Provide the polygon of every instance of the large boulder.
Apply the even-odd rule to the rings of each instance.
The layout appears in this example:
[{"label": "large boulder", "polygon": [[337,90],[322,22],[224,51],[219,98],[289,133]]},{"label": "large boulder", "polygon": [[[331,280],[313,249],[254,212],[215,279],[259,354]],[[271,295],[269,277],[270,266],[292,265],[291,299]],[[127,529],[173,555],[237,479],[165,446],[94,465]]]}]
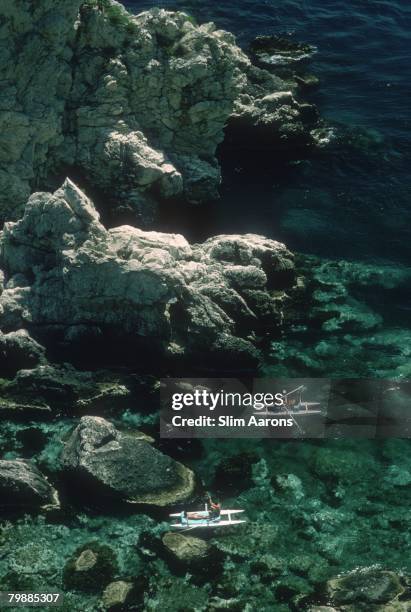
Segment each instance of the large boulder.
[{"label": "large boulder", "polygon": [[17,373],[20,369],[33,367],[45,361],[45,352],[44,348],[31,338],[26,329],[21,329],[4,335],[0,330],[0,377],[11,377]]},{"label": "large boulder", "polygon": [[163,549],[160,551],[160,555],[164,558],[173,574],[178,575],[185,576],[187,572],[193,575],[193,579],[194,583],[199,585],[213,580],[221,576],[222,566],[225,558],[224,554],[213,545],[200,538],[180,533],[170,532],[166,532],[162,538]]},{"label": "large boulder", "polygon": [[104,610],[116,611],[117,610],[122,610],[127,603],[133,588],[133,583],[118,580],[110,583],[105,589],[102,596],[102,606]]},{"label": "large boulder", "polygon": [[224,129],[231,114],[247,127],[236,139],[271,140],[274,148],[285,140],[293,140],[292,133],[297,131],[300,140],[312,142],[313,121],[306,121],[307,109],[300,106],[292,96],[277,102],[274,114],[267,107],[265,96],[290,90],[290,84],[252,65],[249,59],[237,46],[233,35],[217,29],[212,23],[198,26],[185,13],[154,9],[133,17],[115,0],[39,0],[33,12],[31,0],[4,0],[0,7],[0,19],[3,25],[0,47],[0,69],[2,76],[0,127],[0,220],[18,215],[33,187],[64,165],[101,190],[110,210],[147,226],[155,220],[158,201],[174,198],[200,202],[217,197],[221,174],[215,152],[224,135]]},{"label": "large boulder", "polygon": [[331,579],[327,584],[327,591],[330,602],[345,612],[364,612],[403,611],[409,610],[409,598],[405,596],[407,577],[401,577],[393,572],[372,568],[362,568],[353,571],[346,575]]},{"label": "large boulder", "polygon": [[57,492],[35,466],[24,460],[17,459],[15,460],[0,460],[0,507],[44,508],[51,508],[60,506]]},{"label": "large boulder", "polygon": [[146,436],[135,433],[120,432],[111,423],[100,417],[82,417],[79,424],[72,433],[65,446],[61,459],[63,469],[76,486],[84,485],[83,494],[92,501],[94,496],[113,499],[121,502],[146,504],[161,507],[175,504],[190,499],[194,491],[195,479],[192,471],[159,451],[146,441]]},{"label": "large boulder", "polygon": [[71,590],[77,590],[87,592],[100,592],[111,581],[118,570],[116,555],[110,547],[104,544],[97,542],[91,542],[83,545],[74,552],[72,556],[67,562],[63,571],[63,583],[66,589]]},{"label": "large boulder", "polygon": [[209,553],[209,547],[206,541],[199,538],[180,534],[181,533],[167,532],[162,539],[165,549],[173,556],[176,561],[181,562],[187,565],[194,564],[204,561]]},{"label": "large boulder", "polygon": [[[253,234],[214,237],[199,245],[190,245],[183,236],[144,231],[128,226],[106,230],[100,222],[93,204],[69,179],[54,194],[36,193],[29,200],[23,218],[17,222],[6,223],[0,242],[1,258],[8,282],[0,298],[0,325],[9,331],[25,327],[41,342],[68,355],[78,346],[81,357],[91,353],[94,362],[108,356],[111,363],[130,359],[136,363],[139,348],[147,356],[177,356],[217,367],[254,367],[257,363],[256,336],[278,331],[282,324],[287,297],[286,290],[292,288],[294,280],[293,256],[282,244]],[[26,284],[15,286],[11,281],[16,276],[27,278]]]}]

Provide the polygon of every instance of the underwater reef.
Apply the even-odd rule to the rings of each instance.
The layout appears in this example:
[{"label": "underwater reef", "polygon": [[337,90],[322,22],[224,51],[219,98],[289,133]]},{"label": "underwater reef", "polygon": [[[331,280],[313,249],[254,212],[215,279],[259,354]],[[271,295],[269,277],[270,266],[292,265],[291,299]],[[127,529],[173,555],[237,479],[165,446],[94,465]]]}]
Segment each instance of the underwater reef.
[{"label": "underwater reef", "polygon": [[[267,165],[276,157],[294,162],[338,147],[338,135],[304,96],[319,83],[303,66],[315,49],[277,36],[259,36],[247,50],[240,50],[233,35],[210,24],[199,25],[186,13],[154,9],[133,16],[114,0],[3,0],[0,6],[0,216],[3,223],[0,240],[0,591],[58,591],[65,594],[61,610],[84,612],[115,610],[219,611],[404,612],[411,609],[411,457],[409,440],[159,440],[159,378],[169,376],[287,376],[407,378],[410,374],[410,331],[399,321],[388,321],[380,304],[408,292],[410,270],[348,261],[333,261],[293,252],[282,242],[253,233],[213,235],[200,243],[160,230],[163,211],[206,207],[219,198],[223,165]],[[210,536],[169,532],[168,512],[201,505],[206,490],[213,490],[227,505],[245,508],[248,522]],[[408,389],[396,398],[398,412],[409,409]],[[366,289],[375,287],[384,300],[372,302]]]}]

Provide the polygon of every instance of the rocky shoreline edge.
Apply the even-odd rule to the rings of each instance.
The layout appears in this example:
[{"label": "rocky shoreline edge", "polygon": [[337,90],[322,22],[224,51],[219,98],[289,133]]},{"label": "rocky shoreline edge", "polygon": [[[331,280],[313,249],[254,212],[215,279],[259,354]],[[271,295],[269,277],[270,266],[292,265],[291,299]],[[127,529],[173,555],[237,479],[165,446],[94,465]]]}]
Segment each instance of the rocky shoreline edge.
[{"label": "rocky shoreline edge", "polygon": [[[403,337],[388,338],[381,329],[381,317],[362,301],[361,288],[374,284],[384,290],[403,290],[408,274],[342,262],[323,262],[293,254],[280,242],[253,234],[213,236],[201,244],[191,244],[181,235],[155,231],[162,211],[169,207],[206,206],[219,197],[222,159],[233,165],[267,165],[317,154],[331,146],[336,135],[303,96],[317,82],[303,64],[315,49],[276,37],[259,37],[245,54],[232,36],[211,24],[197,25],[188,14],[155,9],[133,16],[114,0],[41,0],[36,3],[7,0],[0,6],[1,45],[0,180],[0,327],[0,496],[0,589],[36,590],[39,585],[68,590],[66,610],[243,610],[250,606],[281,610],[401,612],[409,609],[410,578],[390,556],[395,572],[381,566],[348,571],[334,533],[337,529],[349,549],[349,522],[368,514],[386,547],[394,524],[404,528],[404,517],[391,506],[385,523],[378,520],[382,502],[406,496],[411,479],[406,448],[385,444],[382,462],[373,447],[364,455],[358,445],[329,454],[327,447],[299,451],[307,473],[286,456],[291,471],[270,473],[264,458],[230,447],[225,458],[214,451],[213,484],[231,482],[226,497],[243,495],[252,519],[247,529],[210,541],[168,532],[164,520],[168,509],[197,501],[203,489],[202,448],[192,443],[172,448],[155,440],[159,375],[186,373],[257,373],[270,346],[287,363],[319,371],[337,346],[316,344],[308,357],[297,343],[289,344],[287,333],[310,324],[323,335],[375,332],[376,345],[389,343],[400,354],[398,369],[403,375],[408,355],[402,351]],[[370,501],[352,474],[385,472],[387,461],[390,471],[379,496]],[[296,516],[298,536],[288,550],[275,519],[278,513],[291,541],[294,536],[289,514]],[[296,554],[300,537],[307,542],[307,555]],[[265,507],[269,521],[258,519]],[[346,493],[348,482],[356,493]]]}]

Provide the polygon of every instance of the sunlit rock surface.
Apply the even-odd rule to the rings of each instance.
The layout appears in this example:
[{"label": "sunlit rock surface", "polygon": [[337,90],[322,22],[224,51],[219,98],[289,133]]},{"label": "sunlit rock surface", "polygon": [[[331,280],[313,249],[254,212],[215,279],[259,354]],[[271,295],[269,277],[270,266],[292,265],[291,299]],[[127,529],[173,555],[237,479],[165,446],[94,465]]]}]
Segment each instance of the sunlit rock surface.
[{"label": "sunlit rock surface", "polygon": [[213,24],[197,25],[184,13],[153,9],[133,17],[115,0],[76,0],[62,1],[40,0],[32,12],[30,1],[5,0],[0,6],[0,15],[4,20],[0,45],[0,70],[2,77],[0,124],[0,218],[5,219],[18,216],[30,192],[65,167],[97,188],[114,216],[121,213],[148,227],[156,220],[158,202],[175,198],[197,203],[217,198],[221,177],[215,149],[223,139],[225,125],[233,115],[232,137],[246,146],[251,132],[257,145],[261,136],[265,148],[314,146],[317,118],[310,105],[299,105],[290,91],[290,84],[252,65],[248,57],[239,49],[232,34],[216,29]]},{"label": "sunlit rock surface", "polygon": [[[190,245],[182,236],[143,231],[127,225],[110,230],[104,228],[92,203],[71,181],[67,180],[55,194],[38,193],[31,196],[21,221],[6,223],[1,240],[1,260],[7,279],[22,278],[18,286],[9,281],[0,297],[0,323],[5,330],[27,328],[48,345],[57,344],[69,352],[73,346],[94,347],[112,357],[116,341],[121,347],[119,359],[124,359],[124,349],[129,346],[135,351],[144,346],[148,354],[195,358],[207,362],[254,367],[258,360],[255,335],[261,327],[265,332],[281,327],[287,288],[292,288],[294,277],[293,255],[280,243],[251,234],[214,237],[199,245]],[[139,363],[138,352],[134,352],[133,363]]]}]

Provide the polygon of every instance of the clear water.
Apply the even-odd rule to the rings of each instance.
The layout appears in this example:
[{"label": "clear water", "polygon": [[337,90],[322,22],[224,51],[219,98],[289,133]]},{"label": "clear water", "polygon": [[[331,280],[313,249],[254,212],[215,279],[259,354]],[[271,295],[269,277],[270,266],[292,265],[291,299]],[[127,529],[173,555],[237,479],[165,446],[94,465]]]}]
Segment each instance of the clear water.
[{"label": "clear water", "polygon": [[411,4],[406,0],[229,0],[205,3],[201,0],[128,0],[123,3],[134,13],[155,6],[186,11],[202,22],[213,20],[218,26],[234,32],[243,48],[257,34],[285,33],[299,40],[311,43],[318,48],[310,69],[321,78],[321,88],[310,97],[318,106],[322,115],[330,121],[365,130],[367,142],[361,151],[333,154],[324,159],[304,162],[293,167],[287,177],[277,178],[273,169],[273,181],[254,180],[225,185],[223,200],[213,213],[207,229],[208,233],[253,231],[284,240],[290,248],[323,256],[377,262],[382,261],[407,265],[410,260],[410,195],[411,141],[409,103],[411,92],[411,27]]},{"label": "clear water", "polygon": [[[410,194],[411,142],[409,114],[410,86],[409,82],[411,5],[406,1],[363,0],[299,0],[232,0],[223,2],[140,0],[124,3],[135,12],[155,5],[185,10],[201,21],[211,20],[236,33],[242,46],[256,34],[288,32],[319,47],[311,68],[322,78],[322,88],[312,96],[327,119],[370,130],[370,143],[383,139],[383,144],[357,156],[345,154],[295,165],[281,181],[273,172],[273,180],[226,184],[222,200],[206,230],[211,233],[254,231],[285,240],[290,247],[323,256],[407,265],[410,260]],[[238,481],[226,481],[232,497],[222,498],[227,507],[244,507],[253,529],[231,534],[218,534],[216,539],[246,553],[229,563],[221,583],[235,586],[235,593],[254,610],[290,609],[275,589],[289,585],[300,592],[318,586],[319,578],[302,578],[295,559],[308,560],[311,569],[324,573],[324,579],[357,567],[378,564],[387,569],[411,571],[410,475],[411,469],[409,440],[358,440],[286,442],[235,440],[207,441],[203,454],[197,460],[189,446],[180,460],[194,467],[199,478],[213,491],[214,471],[222,459],[250,451],[255,460],[244,458]],[[137,539],[143,531],[158,537],[167,526],[144,515],[113,515],[108,507],[95,516],[85,509],[70,518],[71,507],[63,491],[64,512],[47,520],[31,517],[1,524],[0,576],[5,586],[25,590],[62,590],[61,571],[77,547],[95,539],[112,547],[119,559],[121,579],[136,579],[143,566],[152,581],[145,600],[155,609],[200,608],[195,597],[202,589],[163,564]],[[17,455],[35,461],[59,489],[57,456],[60,451],[62,434],[68,422],[40,426],[49,439],[45,448],[34,456],[19,444],[19,430],[34,424],[1,424],[0,449],[7,459]],[[251,562],[266,554],[284,561],[287,571],[266,585],[259,583]],[[64,609],[84,612],[97,610],[101,594],[68,593]],[[399,324],[398,307],[407,308],[406,300],[396,297],[386,304],[385,321],[391,325]],[[219,595],[217,579],[209,589]],[[380,302],[375,294],[369,301]]]}]

